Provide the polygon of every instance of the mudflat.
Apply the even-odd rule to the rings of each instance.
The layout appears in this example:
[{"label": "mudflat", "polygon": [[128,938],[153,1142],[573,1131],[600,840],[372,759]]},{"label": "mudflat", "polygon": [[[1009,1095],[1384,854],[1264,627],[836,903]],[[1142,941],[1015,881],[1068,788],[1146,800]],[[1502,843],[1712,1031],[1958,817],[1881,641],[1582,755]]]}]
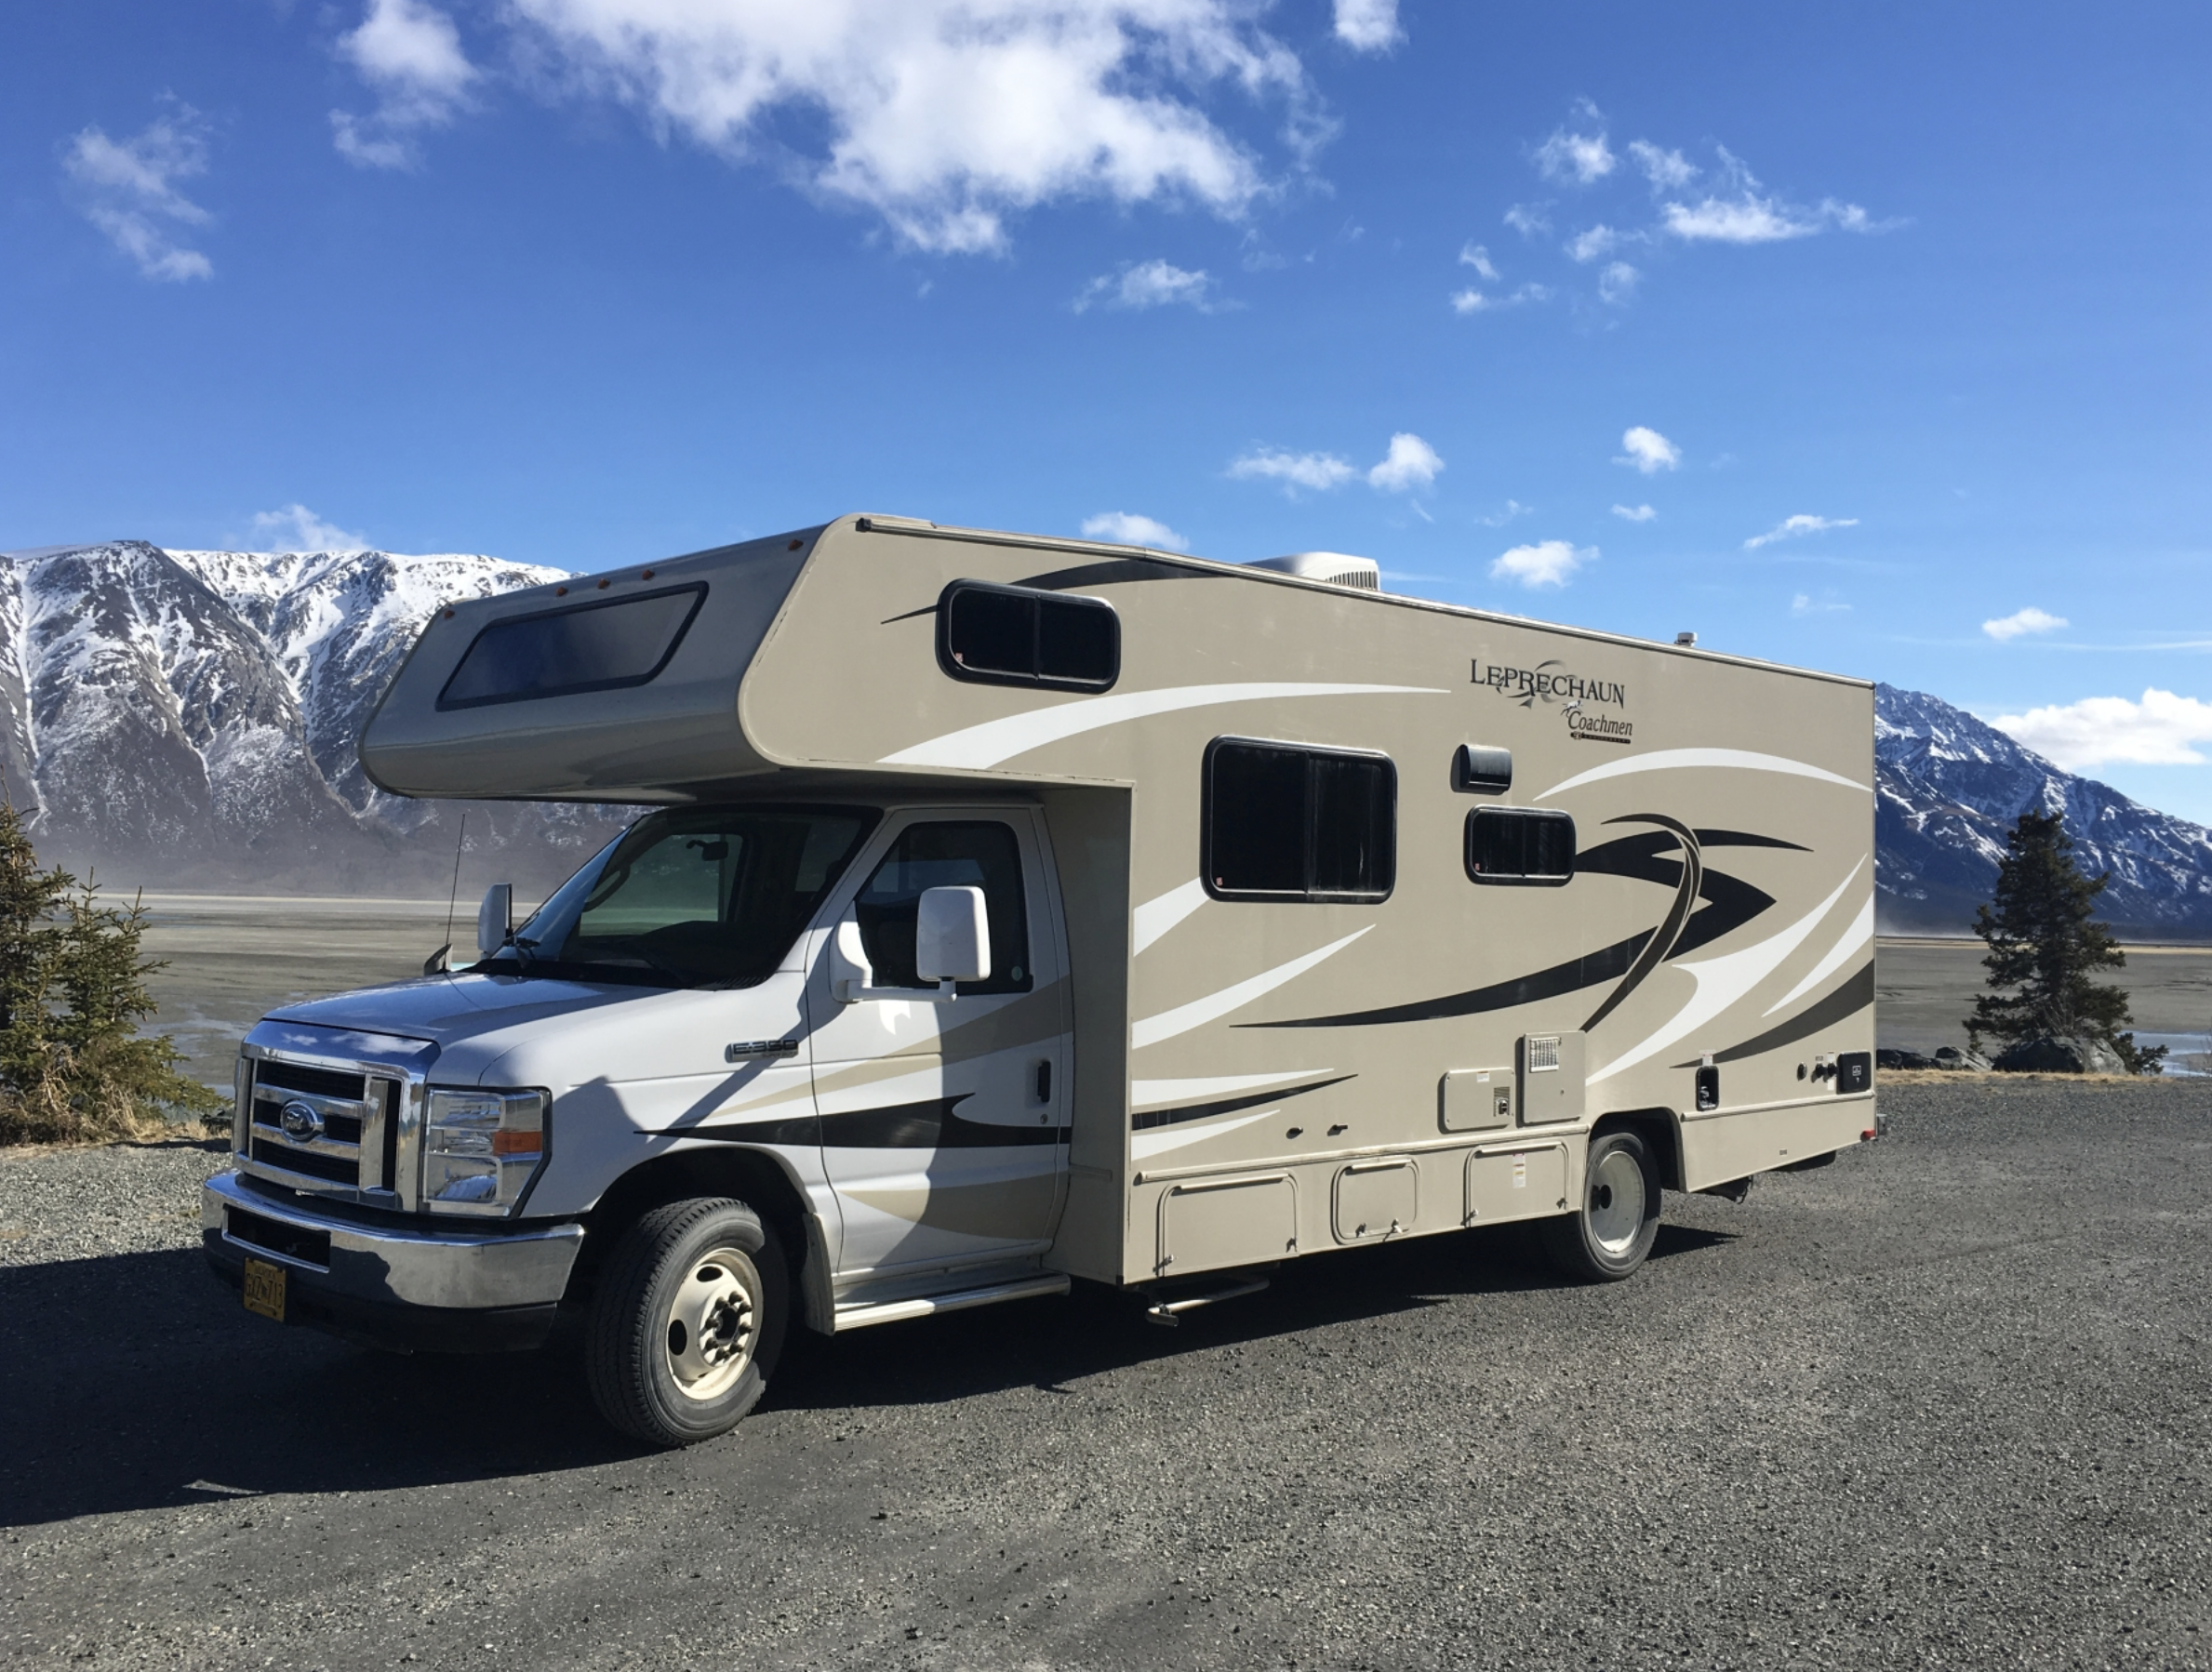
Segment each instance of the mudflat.
[{"label": "mudflat", "polygon": [[[1943,1045],[1966,1046],[1965,1019],[1972,1014],[1975,996],[1985,990],[1984,945],[1979,939],[1937,940],[1882,938],[1876,946],[1877,1040],[1880,1044],[1929,1053]],[[2212,947],[2125,946],[2126,965],[2104,976],[2128,993],[2137,1031],[2154,1035],[2201,1035],[2212,1030]]]}]

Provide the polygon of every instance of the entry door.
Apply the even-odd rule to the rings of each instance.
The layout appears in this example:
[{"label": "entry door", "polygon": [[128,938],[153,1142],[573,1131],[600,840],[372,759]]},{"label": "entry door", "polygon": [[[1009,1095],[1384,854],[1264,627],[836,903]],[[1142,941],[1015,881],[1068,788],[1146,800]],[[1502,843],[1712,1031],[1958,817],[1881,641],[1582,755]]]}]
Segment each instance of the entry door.
[{"label": "entry door", "polygon": [[899,813],[886,821],[833,907],[831,922],[856,922],[878,987],[920,987],[914,950],[919,895],[934,885],[979,885],[986,898],[991,947],[989,978],[961,985],[953,1002],[873,999],[842,1003],[832,990],[831,932],[817,934],[807,989],[815,1086],[826,1170],[844,1216],[838,1275],[890,1274],[906,1266],[984,1263],[1047,1242],[1057,1216],[1065,1167],[1071,1049],[1066,958],[1034,815],[1028,810],[965,810]]}]

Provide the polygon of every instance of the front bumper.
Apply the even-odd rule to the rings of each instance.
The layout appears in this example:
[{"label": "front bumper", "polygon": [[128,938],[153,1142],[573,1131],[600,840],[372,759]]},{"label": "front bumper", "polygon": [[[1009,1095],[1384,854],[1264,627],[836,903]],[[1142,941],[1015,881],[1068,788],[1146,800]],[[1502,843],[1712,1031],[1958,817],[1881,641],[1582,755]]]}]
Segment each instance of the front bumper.
[{"label": "front bumper", "polygon": [[209,1264],[225,1281],[241,1285],[247,1258],[264,1260],[286,1268],[286,1320],[304,1322],[366,1344],[402,1351],[499,1351],[535,1348],[549,1335],[585,1233],[573,1222],[498,1230],[478,1224],[454,1227],[395,1223],[323,1210],[310,1200],[258,1186],[234,1171],[215,1175],[203,1188],[203,1243]]}]

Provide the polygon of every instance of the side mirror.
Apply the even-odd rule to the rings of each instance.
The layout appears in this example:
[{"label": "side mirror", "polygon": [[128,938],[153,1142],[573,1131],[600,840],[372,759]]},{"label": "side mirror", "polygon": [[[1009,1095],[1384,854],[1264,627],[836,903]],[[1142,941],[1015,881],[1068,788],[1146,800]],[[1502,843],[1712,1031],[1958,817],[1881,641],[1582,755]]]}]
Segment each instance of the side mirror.
[{"label": "side mirror", "polygon": [[502,882],[486,889],[479,909],[477,922],[477,943],[480,958],[488,958],[507,943],[512,932],[513,886]]},{"label": "side mirror", "polygon": [[990,935],[983,890],[976,885],[928,887],[919,896],[916,933],[916,973],[923,982],[986,980],[991,973]]}]

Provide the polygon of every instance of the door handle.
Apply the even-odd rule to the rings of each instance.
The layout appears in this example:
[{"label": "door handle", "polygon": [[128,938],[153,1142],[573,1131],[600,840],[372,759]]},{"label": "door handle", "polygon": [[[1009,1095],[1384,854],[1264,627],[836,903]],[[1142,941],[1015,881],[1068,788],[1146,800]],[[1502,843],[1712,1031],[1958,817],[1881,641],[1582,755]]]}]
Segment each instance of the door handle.
[{"label": "door handle", "polygon": [[1052,1092],[1052,1064],[1049,1058],[1035,1064],[1034,1086],[1036,1100],[1040,1103],[1050,1103]]}]

